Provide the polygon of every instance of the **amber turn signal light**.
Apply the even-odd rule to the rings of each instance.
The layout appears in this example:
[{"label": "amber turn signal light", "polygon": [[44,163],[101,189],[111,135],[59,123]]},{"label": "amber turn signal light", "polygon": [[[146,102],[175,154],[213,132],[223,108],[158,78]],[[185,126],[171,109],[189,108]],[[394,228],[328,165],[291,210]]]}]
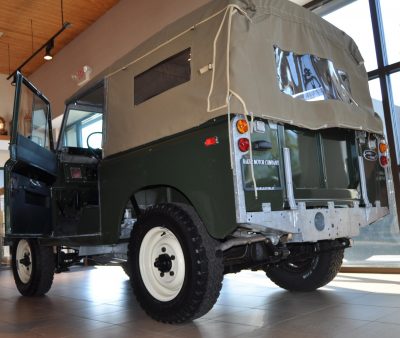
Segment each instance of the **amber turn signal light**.
[{"label": "amber turn signal light", "polygon": [[388,147],[386,143],[382,142],[379,144],[379,149],[380,153],[385,153],[388,149]]},{"label": "amber turn signal light", "polygon": [[242,134],[246,133],[249,129],[248,123],[245,119],[241,119],[237,121],[236,126],[239,133]]}]

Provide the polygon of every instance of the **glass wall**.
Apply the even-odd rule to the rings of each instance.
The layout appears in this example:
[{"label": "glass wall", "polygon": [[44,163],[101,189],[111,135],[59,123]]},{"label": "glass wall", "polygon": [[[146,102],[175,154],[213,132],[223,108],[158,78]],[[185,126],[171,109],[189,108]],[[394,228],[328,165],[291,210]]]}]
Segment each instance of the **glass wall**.
[{"label": "glass wall", "polygon": [[399,41],[400,33],[400,22],[399,18],[400,8],[400,1],[396,0],[380,0],[380,6],[382,17],[382,21],[384,32],[384,36],[386,48],[388,64],[392,64],[400,61],[400,45]]},{"label": "glass wall", "polygon": [[377,68],[377,60],[375,52],[375,47],[370,13],[368,0],[356,0],[358,1],[351,2],[347,1],[348,5],[341,6],[342,1],[338,2],[337,8],[333,8],[333,10],[327,8],[328,12],[326,13],[322,13],[323,18],[338,27],[352,37],[356,42],[360,51],[364,58],[367,71],[370,71]]},{"label": "glass wall", "polygon": [[[344,31],[354,39],[363,55],[370,80],[369,87],[375,111],[384,119],[385,108],[390,115],[396,146],[397,158],[392,159],[398,166],[400,157],[400,45],[399,41],[400,31],[400,20],[398,14],[400,10],[400,1],[388,0],[333,0],[314,11],[328,21]],[[400,242],[399,227],[396,210],[392,176],[389,168],[388,177],[388,183],[390,194],[390,200],[391,214],[384,219],[368,227],[362,229],[360,235],[355,240],[353,248],[346,251],[344,266],[400,268]],[[384,106],[383,102],[389,103]]]}]

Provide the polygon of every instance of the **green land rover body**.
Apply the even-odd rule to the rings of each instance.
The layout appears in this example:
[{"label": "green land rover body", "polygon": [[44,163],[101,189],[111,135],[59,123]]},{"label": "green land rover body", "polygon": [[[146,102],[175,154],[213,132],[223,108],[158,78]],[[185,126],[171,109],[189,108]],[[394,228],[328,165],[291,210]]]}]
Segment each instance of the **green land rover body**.
[{"label": "green land rover body", "polygon": [[269,278],[278,285],[289,290],[312,291],[330,282],[341,267],[344,250],[362,226],[366,226],[389,214],[386,173],[388,155],[381,120],[373,111],[363,60],[356,45],[350,37],[304,8],[282,0],[218,0],[210,3],[168,26],[94,78],[66,102],[66,109],[61,127],[52,127],[49,101],[18,72],[10,153],[11,158],[6,165],[6,238],[12,245],[13,268],[16,285],[23,296],[43,295],[51,288],[54,274],[83,256],[125,259],[124,265],[139,303],[155,319],[173,324],[200,317],[212,307],[218,297],[224,274],[247,269],[264,270]]}]

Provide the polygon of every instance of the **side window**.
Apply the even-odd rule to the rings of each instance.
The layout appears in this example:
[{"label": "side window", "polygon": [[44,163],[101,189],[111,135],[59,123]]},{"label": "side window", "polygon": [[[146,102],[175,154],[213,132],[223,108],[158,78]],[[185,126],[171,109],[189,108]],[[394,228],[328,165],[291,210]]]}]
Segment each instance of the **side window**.
[{"label": "side window", "polygon": [[18,117],[18,134],[30,139],[33,142],[47,149],[50,149],[49,124],[49,120],[50,108],[48,103],[34,93],[24,84],[21,88],[21,98]]},{"label": "side window", "polygon": [[134,104],[137,105],[170,89],[189,81],[191,76],[191,68],[190,64],[191,56],[191,49],[189,48],[177,54],[176,54],[138,75],[134,79]]}]

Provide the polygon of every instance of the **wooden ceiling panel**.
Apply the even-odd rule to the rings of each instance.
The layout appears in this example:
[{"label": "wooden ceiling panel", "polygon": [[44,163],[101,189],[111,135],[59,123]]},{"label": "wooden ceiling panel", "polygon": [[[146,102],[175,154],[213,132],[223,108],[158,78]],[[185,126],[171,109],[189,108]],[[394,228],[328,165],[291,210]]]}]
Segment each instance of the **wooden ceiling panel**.
[{"label": "wooden ceiling panel", "polygon": [[[0,73],[5,74],[12,72],[29,57],[62,27],[61,10],[61,0],[0,0],[0,32],[4,33],[0,38]],[[54,55],[118,2],[120,0],[63,0],[64,16],[64,21],[73,24],[56,38],[55,42],[55,46],[52,52]],[[44,50],[28,63],[22,70],[25,75],[29,75],[46,62],[43,58]],[[9,66],[8,47],[8,43],[10,47],[10,64]],[[32,27],[33,29],[33,49],[32,46]]]}]

